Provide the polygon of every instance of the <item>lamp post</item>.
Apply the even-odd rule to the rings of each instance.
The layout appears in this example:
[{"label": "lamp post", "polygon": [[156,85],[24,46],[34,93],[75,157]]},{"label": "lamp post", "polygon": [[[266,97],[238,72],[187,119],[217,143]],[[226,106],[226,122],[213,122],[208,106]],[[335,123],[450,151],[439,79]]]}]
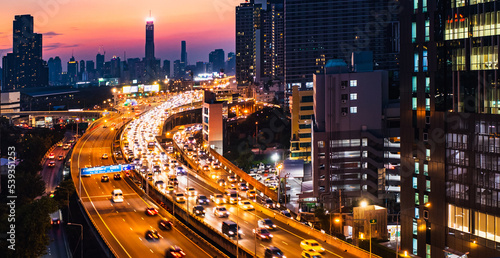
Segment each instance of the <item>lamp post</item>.
[{"label": "lamp post", "polygon": [[67,223],[67,225],[74,226],[79,226],[81,230],[80,240],[81,246],[80,244],[81,252],[81,257],[85,257],[83,255],[83,226],[81,224],[73,223]]}]

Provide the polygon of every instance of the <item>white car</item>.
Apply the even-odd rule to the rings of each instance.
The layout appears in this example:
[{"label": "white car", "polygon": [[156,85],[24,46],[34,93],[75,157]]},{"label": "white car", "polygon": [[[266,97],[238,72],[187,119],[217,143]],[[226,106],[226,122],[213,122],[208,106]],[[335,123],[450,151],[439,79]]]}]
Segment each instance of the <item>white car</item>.
[{"label": "white car", "polygon": [[175,196],[176,202],[180,203],[184,203],[186,200],[186,199],[183,193],[176,193]]},{"label": "white car", "polygon": [[109,154],[105,153],[102,155],[102,159],[108,159],[108,155]]},{"label": "white car", "polygon": [[254,206],[252,205],[250,201],[246,200],[242,201],[238,201],[240,202],[238,204],[240,208],[246,211],[249,210],[254,210]]},{"label": "white car", "polygon": [[214,208],[213,211],[214,216],[216,216],[220,218],[224,217],[228,217],[229,215],[229,211],[227,211],[227,209],[223,206],[218,206]]},{"label": "white car", "polygon": [[309,240],[305,240],[301,241],[300,246],[303,250],[310,251],[312,250],[316,252],[323,253],[326,251],[316,240],[308,239]]},{"label": "white car", "polygon": [[188,195],[188,196],[193,197],[191,196],[195,196],[197,195],[197,191],[192,187],[188,187],[187,186],[186,191]]}]

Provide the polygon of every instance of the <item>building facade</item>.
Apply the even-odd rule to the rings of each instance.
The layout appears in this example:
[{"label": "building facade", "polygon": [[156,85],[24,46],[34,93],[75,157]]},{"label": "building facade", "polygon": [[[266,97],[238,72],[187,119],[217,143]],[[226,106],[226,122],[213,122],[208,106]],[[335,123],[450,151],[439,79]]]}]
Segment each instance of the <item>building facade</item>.
[{"label": "building facade", "polygon": [[357,205],[359,201],[364,200],[374,204],[382,205],[391,210],[395,209],[399,199],[399,167],[400,163],[399,150],[399,124],[390,121],[399,121],[399,106],[397,102],[393,103],[389,102],[388,85],[388,72],[379,70],[375,71],[369,71],[349,72],[347,64],[340,59],[328,61],[324,74],[314,74],[313,104],[314,114],[311,139],[313,192],[303,197],[314,197],[328,209],[332,210],[339,210],[341,205],[347,209]]},{"label": "building facade", "polygon": [[444,254],[454,257],[468,255],[472,257],[500,257],[500,167],[499,109],[498,70],[499,23],[496,17],[500,17],[499,1],[414,1],[403,1],[401,45],[401,167],[402,183],[401,206],[401,250],[423,257],[438,257]]},{"label": "building facade", "polygon": [[314,113],[313,100],[313,90],[300,90],[299,86],[295,86],[294,85],[290,102],[291,126],[291,132],[290,159],[295,160],[305,160],[306,162],[311,161],[311,131],[312,117]]},{"label": "building facade", "polygon": [[336,58],[348,61],[352,52],[369,50],[373,51],[375,69],[396,70],[398,66],[399,42],[399,24],[397,18],[397,11],[390,8],[399,1],[383,0],[362,0],[358,1],[344,0],[337,1],[325,0],[310,1],[306,0],[286,0],[284,6],[284,75],[287,89],[291,90],[292,85],[298,84],[304,87],[312,88],[313,74],[322,72],[327,60]]},{"label": "building facade", "polygon": [[260,29],[262,4],[255,4],[253,0],[249,2],[243,3],[236,7],[236,73],[237,84],[243,86],[252,84],[257,76],[257,63],[261,61],[257,58],[260,51],[261,44]]},{"label": "building facade", "polygon": [[7,91],[24,88],[39,87],[44,87],[48,86],[49,73],[47,64],[42,58],[42,34],[34,33],[34,23],[33,16],[29,15],[16,15],[13,24],[13,52],[8,54],[2,58],[3,75],[2,90]]}]

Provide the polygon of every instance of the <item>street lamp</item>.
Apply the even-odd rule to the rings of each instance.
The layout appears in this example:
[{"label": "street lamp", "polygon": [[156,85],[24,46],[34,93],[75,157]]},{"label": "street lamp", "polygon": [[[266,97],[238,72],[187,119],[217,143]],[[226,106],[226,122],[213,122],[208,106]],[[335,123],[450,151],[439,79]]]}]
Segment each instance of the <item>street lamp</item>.
[{"label": "street lamp", "polygon": [[83,255],[83,226],[81,224],[73,223],[67,223],[67,225],[74,226],[79,226],[81,230],[80,240],[81,246],[80,244],[81,252],[81,257],[85,257]]}]

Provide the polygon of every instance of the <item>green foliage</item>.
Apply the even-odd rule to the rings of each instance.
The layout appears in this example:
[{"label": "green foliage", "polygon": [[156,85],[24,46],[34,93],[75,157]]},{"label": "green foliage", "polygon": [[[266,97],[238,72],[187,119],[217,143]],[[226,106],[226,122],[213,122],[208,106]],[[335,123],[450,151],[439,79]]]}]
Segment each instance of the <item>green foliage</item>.
[{"label": "green foliage", "polygon": [[60,183],[58,187],[57,187],[55,191],[54,198],[53,198],[57,203],[59,208],[63,208],[68,206],[69,202],[69,198],[75,193],[75,187],[73,181],[72,182],[71,178]]},{"label": "green foliage", "polygon": [[50,219],[50,214],[57,210],[57,203],[48,197],[42,197],[42,198],[20,207],[16,208],[16,240],[15,251],[8,250],[4,257],[39,257],[46,254],[47,246],[50,242],[47,232],[51,228]]}]

